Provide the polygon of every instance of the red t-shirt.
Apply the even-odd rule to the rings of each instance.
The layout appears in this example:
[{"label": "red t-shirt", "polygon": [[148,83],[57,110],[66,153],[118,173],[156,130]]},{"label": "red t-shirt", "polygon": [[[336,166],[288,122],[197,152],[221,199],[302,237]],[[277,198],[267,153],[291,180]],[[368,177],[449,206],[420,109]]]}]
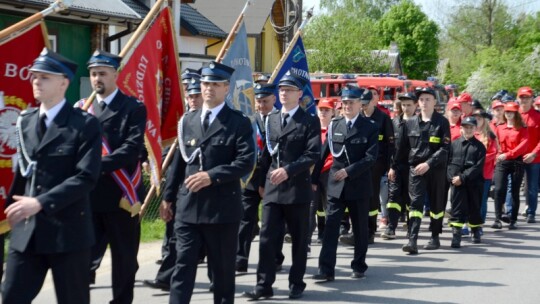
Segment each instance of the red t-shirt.
[{"label": "red t-shirt", "polygon": [[450,125],[451,142],[461,137],[460,129],[461,125],[461,120],[460,120],[454,125]]},{"label": "red t-shirt", "polygon": [[528,112],[521,112],[520,108],[520,113],[524,122],[526,123],[528,131],[528,141],[529,145],[526,153],[536,153],[536,157],[532,163],[540,163],[540,113],[535,110],[531,107]]},{"label": "red t-shirt", "polygon": [[[492,180],[494,175],[494,171],[497,152],[497,148],[495,139],[489,138],[488,140],[488,144],[486,149],[485,164],[484,162],[483,175],[484,179],[489,180],[487,179]],[[481,138],[480,133],[476,132],[475,136],[478,140],[482,142]]]},{"label": "red t-shirt", "polygon": [[496,133],[499,143],[499,154],[505,154],[507,160],[515,159],[527,153],[528,147],[528,131],[526,127],[523,127],[518,130],[514,127],[509,127],[506,123],[497,125]]}]

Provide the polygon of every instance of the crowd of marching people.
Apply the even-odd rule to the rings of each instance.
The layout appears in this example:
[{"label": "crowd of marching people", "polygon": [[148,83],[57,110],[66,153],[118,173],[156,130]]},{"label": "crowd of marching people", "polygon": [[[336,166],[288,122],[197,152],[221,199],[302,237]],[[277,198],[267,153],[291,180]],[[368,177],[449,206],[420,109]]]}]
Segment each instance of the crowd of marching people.
[{"label": "crowd of marching people", "polygon": [[[379,104],[379,89],[374,87],[345,86],[337,98],[320,98],[315,116],[299,106],[307,79],[290,71],[273,85],[265,76],[255,81],[255,121],[225,103],[233,68],[215,61],[199,70],[187,70],[182,76],[188,111],[178,121],[178,145],[165,179],[159,216],[168,224],[157,278],[143,281],[146,286],[170,291],[170,304],[190,303],[198,265],[206,260],[215,303],[234,303],[236,273],[247,273],[252,240],[259,235],[258,257],[254,288],[242,295],[252,300],[273,297],[276,274],[282,268],[284,239],[292,243],[288,298],[301,299],[307,285],[304,278],[313,235],[317,230],[316,241],[321,244],[317,272],[309,277],[315,281],[334,281],[338,242],[355,246],[350,272],[353,279],[364,279],[369,266],[366,261],[368,246],[380,239],[396,240],[400,221],[407,227],[402,251],[413,256],[420,250],[417,242],[423,217],[429,216],[430,240],[421,247],[425,250],[439,250],[446,213],[452,234],[451,248],[461,248],[463,235],[471,234],[471,243],[480,243],[487,218],[487,201],[492,191],[495,213],[492,229],[517,229],[520,212],[520,188],[525,179],[526,208],[523,214],[527,224],[535,223],[540,175],[540,101],[530,87],[520,87],[515,97],[502,90],[491,101],[488,111],[467,92],[449,100],[444,114],[435,111],[437,94],[428,86],[397,96],[392,113]],[[6,212],[12,231],[2,298],[4,303],[31,303],[39,292],[49,268],[52,272],[58,303],[89,303],[89,290],[108,244],[111,248],[113,303],[132,303],[140,232],[136,197],[144,197],[140,183],[141,164],[145,159],[143,141],[146,118],[145,105],[119,91],[115,84],[121,57],[97,50],[88,61],[91,85],[97,96],[93,102],[81,101],[73,108],[63,97],[78,66],[68,59],[45,48],[30,69],[35,98],[41,102],[40,107],[22,113],[17,125],[19,162],[16,177],[10,191]],[[242,188],[241,179],[251,173],[249,183]]]}]

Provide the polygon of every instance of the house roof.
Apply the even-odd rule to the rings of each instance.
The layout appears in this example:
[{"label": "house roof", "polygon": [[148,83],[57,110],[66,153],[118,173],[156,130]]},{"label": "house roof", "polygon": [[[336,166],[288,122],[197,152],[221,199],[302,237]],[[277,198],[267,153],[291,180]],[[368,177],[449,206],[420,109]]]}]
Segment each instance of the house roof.
[{"label": "house roof", "polygon": [[[223,0],[219,1],[211,0],[198,0],[191,6],[196,9],[203,15],[214,23],[228,34],[242,10],[247,0]],[[262,0],[253,1],[248,8],[244,19],[247,33],[250,34],[260,34],[271,12],[271,9],[274,1]]]},{"label": "house roof", "polygon": [[150,10],[145,4],[137,0],[121,0],[143,18],[147,15]]},{"label": "house roof", "polygon": [[180,25],[185,29],[195,36],[203,36],[208,37],[223,38],[227,36],[227,33],[217,26],[214,23],[204,16],[197,10],[188,4],[182,4],[180,12]]},{"label": "house roof", "polygon": [[[70,7],[59,14],[72,13],[76,15],[85,14],[85,16],[92,15],[117,18],[135,20],[139,21],[142,19],[141,15],[121,0],[109,0],[105,1],[101,0],[73,0],[73,1]],[[28,8],[44,9],[56,1],[53,0],[0,0],[0,3],[5,3],[17,8],[24,7],[22,8],[30,7]],[[133,2],[133,0],[127,0]]]}]

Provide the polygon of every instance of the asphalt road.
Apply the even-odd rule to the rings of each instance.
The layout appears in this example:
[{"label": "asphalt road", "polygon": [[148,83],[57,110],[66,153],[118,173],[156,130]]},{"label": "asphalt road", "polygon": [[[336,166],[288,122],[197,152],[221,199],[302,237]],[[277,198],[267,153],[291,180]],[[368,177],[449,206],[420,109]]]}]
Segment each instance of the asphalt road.
[{"label": "asphalt road", "polygon": [[[489,201],[490,211],[481,244],[472,244],[468,237],[463,239],[461,249],[450,249],[451,231],[446,225],[441,240],[442,248],[433,252],[420,249],[418,256],[408,256],[400,250],[405,242],[405,231],[398,230],[396,240],[386,241],[377,236],[375,244],[369,247],[367,262],[369,266],[365,279],[359,280],[349,278],[353,247],[339,246],[335,282],[317,284],[308,277],[317,272],[317,259],[320,246],[314,243],[305,278],[307,286],[303,299],[293,301],[288,299],[287,271],[290,266],[290,244],[285,244],[284,249],[285,256],[284,271],[278,274],[274,289],[275,296],[263,303],[437,303],[540,303],[540,224],[526,224],[520,215],[519,230],[510,231],[506,228],[496,231],[488,227],[492,221],[492,201]],[[153,279],[158,268],[154,261],[160,256],[160,242],[142,244],[139,256],[140,269],[137,274],[134,303],[148,304],[159,303],[168,303],[168,293],[143,286],[142,279]],[[110,260],[107,256],[98,272],[96,282],[91,291],[91,302],[97,304],[108,303],[112,295],[110,284]],[[248,273],[236,277],[236,303],[248,303],[247,299],[241,297],[241,292],[252,290],[255,283],[255,272],[258,255],[258,237],[253,244]],[[208,292],[209,281],[206,275],[206,263],[199,267],[192,303],[212,303],[212,294]],[[35,303],[51,304],[56,302],[53,286],[49,277]],[[418,245],[422,246],[428,241],[430,234],[427,230],[428,218],[424,218]]]}]

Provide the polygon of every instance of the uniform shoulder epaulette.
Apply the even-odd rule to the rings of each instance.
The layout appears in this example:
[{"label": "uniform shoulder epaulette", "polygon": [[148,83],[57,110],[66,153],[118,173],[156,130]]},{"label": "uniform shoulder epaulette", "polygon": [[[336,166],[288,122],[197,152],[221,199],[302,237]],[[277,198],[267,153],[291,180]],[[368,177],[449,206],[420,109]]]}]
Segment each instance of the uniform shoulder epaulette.
[{"label": "uniform shoulder epaulette", "polygon": [[231,107],[232,112],[238,115],[245,117],[247,117],[242,111],[232,108]]},{"label": "uniform shoulder epaulette", "polygon": [[342,116],[339,116],[332,118],[332,121],[338,121],[342,119],[344,119],[344,117]]},{"label": "uniform shoulder epaulette", "polygon": [[30,114],[35,112],[38,111],[39,108],[37,107],[30,107],[32,108],[28,108],[20,112],[21,117],[22,116]]}]

